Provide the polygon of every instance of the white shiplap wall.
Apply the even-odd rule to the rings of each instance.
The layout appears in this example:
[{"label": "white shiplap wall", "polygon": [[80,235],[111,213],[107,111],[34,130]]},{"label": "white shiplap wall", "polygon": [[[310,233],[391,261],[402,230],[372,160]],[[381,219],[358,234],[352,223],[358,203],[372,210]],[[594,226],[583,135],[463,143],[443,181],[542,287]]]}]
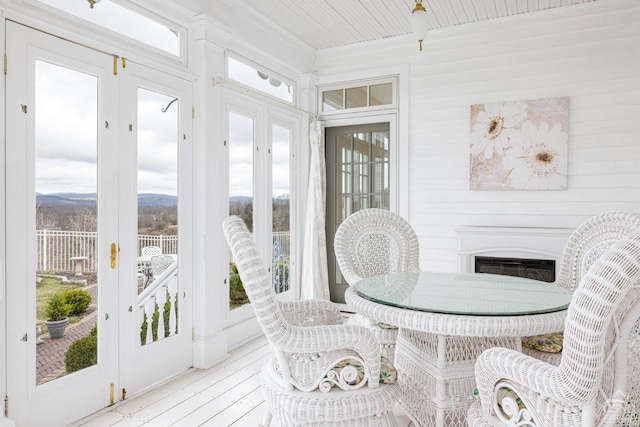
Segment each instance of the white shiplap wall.
[{"label": "white shiplap wall", "polygon": [[[405,193],[409,201],[409,219],[420,237],[422,269],[457,271],[457,236],[454,229],[461,226],[573,227],[589,217],[604,210],[622,209],[640,213],[640,2],[636,0],[602,0],[585,4],[433,31],[428,35],[424,53],[418,53],[414,41],[406,41],[406,47],[387,40],[368,49],[320,51],[316,61],[319,76],[399,63],[410,63],[409,159],[409,183]],[[561,191],[470,191],[469,186],[469,162],[470,104],[551,97],[570,96],[568,189]]]}]

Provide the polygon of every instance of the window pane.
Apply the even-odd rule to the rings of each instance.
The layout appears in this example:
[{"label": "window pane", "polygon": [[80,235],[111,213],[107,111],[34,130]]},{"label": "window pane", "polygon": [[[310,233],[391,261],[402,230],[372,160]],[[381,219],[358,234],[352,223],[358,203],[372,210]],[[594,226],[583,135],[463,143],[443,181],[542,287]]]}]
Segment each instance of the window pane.
[{"label": "window pane", "polygon": [[[149,345],[177,332],[176,326],[168,320],[178,314],[174,301],[180,292],[178,277],[178,183],[179,99],[165,94],[138,87],[137,93],[137,148],[138,168],[137,172],[138,226],[137,236],[138,246],[138,271],[137,282],[137,292],[141,293],[145,289],[160,289],[166,285],[168,305],[153,301],[152,306],[146,306],[143,310],[145,322],[153,322],[153,312],[161,313],[156,327],[146,328],[144,322],[140,335],[139,345]],[[155,328],[153,334],[147,332]]]},{"label": "window pane", "polygon": [[290,163],[291,129],[273,125],[272,130],[272,219],[273,241],[272,266],[272,280],[276,293],[284,292],[290,289],[290,188],[291,183],[290,174]]},{"label": "window pane", "polygon": [[384,83],[386,84],[372,85],[369,87],[370,93],[370,100],[369,105],[372,106],[383,105],[387,105],[392,104],[392,83]]},{"label": "window pane", "polygon": [[350,88],[346,89],[346,108],[354,108],[367,107],[367,85],[362,87]]},{"label": "window pane", "polygon": [[337,90],[327,91],[323,92],[323,111],[332,111],[345,109],[344,108],[343,91],[344,90],[341,89]]},{"label": "window pane", "polygon": [[336,193],[348,193],[352,192],[352,182],[351,178],[352,174],[352,164],[340,164],[336,165],[336,169],[341,172],[336,175]]},{"label": "window pane", "polygon": [[336,135],[336,157],[338,163],[351,162],[352,160],[352,149],[351,145],[352,139],[351,135],[348,134],[344,135]]},{"label": "window pane", "polygon": [[389,137],[388,132],[372,132],[372,159],[375,161],[389,161]]},{"label": "window pane", "polygon": [[89,8],[89,3],[85,1],[55,0],[38,0],[41,2],[80,18],[133,39],[157,48],[176,56],[180,56],[180,33],[174,29],[168,27],[163,24],[108,0],[103,0],[95,4],[93,8]]},{"label": "window pane", "polygon": [[271,95],[291,103],[293,100],[293,94],[292,87],[278,78],[255,68],[229,56],[227,63],[227,68],[228,77],[238,82],[267,94]]},{"label": "window pane", "polygon": [[[249,230],[253,231],[253,179],[254,161],[253,157],[254,123],[253,119],[234,113],[229,113],[229,201],[230,215],[239,215],[245,222]],[[229,286],[230,298],[229,303],[231,310],[249,302],[233,260],[230,260]]]},{"label": "window pane", "polygon": [[[34,276],[38,276],[38,285],[34,282],[36,318],[32,320],[39,341],[43,342],[35,356],[36,381],[38,385],[58,378],[65,374],[63,370],[53,370],[57,363],[64,365],[64,358],[59,358],[58,353],[65,350],[64,344],[54,344],[57,326],[67,325],[61,318],[54,318],[57,322],[49,323],[51,314],[46,311],[47,303],[52,295],[67,289],[83,289],[89,293],[93,304],[91,310],[71,315],[69,321],[76,322],[84,318],[88,325],[96,323],[95,316],[86,316],[98,307],[96,247],[98,226],[97,205],[104,202],[98,192],[98,79],[91,75],[37,60],[35,64],[35,171],[35,215],[36,263]],[[49,275],[52,271],[87,281],[87,286],[83,288],[80,283],[65,283],[58,277]],[[89,350],[84,347],[79,350],[77,356],[92,361]],[[82,338],[85,334],[79,331],[77,338]]]}]

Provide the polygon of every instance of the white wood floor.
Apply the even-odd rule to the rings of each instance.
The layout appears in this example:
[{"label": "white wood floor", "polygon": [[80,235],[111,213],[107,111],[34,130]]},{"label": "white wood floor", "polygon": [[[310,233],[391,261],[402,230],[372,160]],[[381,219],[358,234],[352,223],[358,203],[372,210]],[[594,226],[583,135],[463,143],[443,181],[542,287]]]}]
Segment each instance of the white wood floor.
[{"label": "white wood floor", "polygon": [[[265,338],[258,338],[229,353],[231,357],[222,363],[207,370],[192,369],[175,379],[144,394],[130,398],[72,425],[71,427],[99,427],[114,426],[121,427],[146,426],[182,426],[189,427],[200,426],[223,427],[227,426],[246,427],[260,427],[265,408],[257,374],[267,361],[269,356],[269,347]],[[409,418],[398,404],[394,410],[398,427],[412,426]],[[271,427],[280,427],[274,420]]]}]

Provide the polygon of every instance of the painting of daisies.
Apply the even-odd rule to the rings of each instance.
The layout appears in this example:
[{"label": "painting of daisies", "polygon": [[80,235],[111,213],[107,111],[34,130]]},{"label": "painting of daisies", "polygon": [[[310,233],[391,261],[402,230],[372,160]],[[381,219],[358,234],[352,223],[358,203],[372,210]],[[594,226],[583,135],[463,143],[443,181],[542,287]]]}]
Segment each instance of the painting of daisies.
[{"label": "painting of daisies", "polygon": [[470,185],[472,190],[558,190],[567,188],[569,97],[559,97],[542,99],[471,105],[471,164]]}]

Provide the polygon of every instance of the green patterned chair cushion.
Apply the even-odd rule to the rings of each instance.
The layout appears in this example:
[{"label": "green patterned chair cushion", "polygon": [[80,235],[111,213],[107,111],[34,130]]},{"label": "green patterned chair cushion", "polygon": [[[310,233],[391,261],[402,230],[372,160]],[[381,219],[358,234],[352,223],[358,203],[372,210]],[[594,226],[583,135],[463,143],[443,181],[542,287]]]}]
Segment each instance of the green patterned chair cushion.
[{"label": "green patterned chair cushion", "polygon": [[522,346],[538,351],[550,353],[558,353],[562,351],[563,343],[563,335],[562,331],[557,333],[553,333],[529,337],[524,337],[522,340]]},{"label": "green patterned chair cushion", "polygon": [[398,329],[398,327],[396,326],[380,322],[378,322],[374,325],[382,329]]},{"label": "green patterned chair cushion", "polygon": [[[397,373],[396,369],[390,361],[390,360],[383,356],[381,356],[380,379],[380,383],[385,384],[391,384],[396,382],[397,378]],[[339,374],[342,369],[348,366],[351,366],[357,369],[358,373],[357,379],[356,377],[349,384],[353,385],[361,382],[364,377],[364,368],[360,363],[360,362],[353,359],[347,359],[337,364],[332,370]],[[335,388],[338,385],[334,385]]]}]

